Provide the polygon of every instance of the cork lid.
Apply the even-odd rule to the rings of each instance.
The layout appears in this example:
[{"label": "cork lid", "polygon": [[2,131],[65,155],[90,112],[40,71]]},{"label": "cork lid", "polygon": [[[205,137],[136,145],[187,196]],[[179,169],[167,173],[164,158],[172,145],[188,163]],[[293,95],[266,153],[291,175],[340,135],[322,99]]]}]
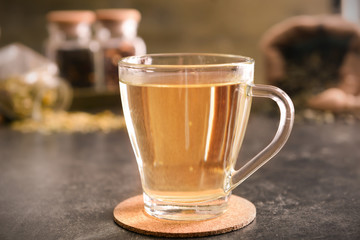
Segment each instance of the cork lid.
[{"label": "cork lid", "polygon": [[95,13],[91,11],[85,10],[65,10],[63,11],[52,11],[47,14],[47,20],[51,22],[66,23],[71,23],[84,22],[91,23],[95,21]]},{"label": "cork lid", "polygon": [[122,21],[130,19],[132,19],[138,22],[140,21],[141,17],[141,15],[139,11],[135,9],[129,9],[131,8],[125,9],[127,8],[123,8],[121,9],[100,9],[96,11],[96,15],[97,19],[101,21],[101,20],[110,21],[108,20],[115,21]]}]

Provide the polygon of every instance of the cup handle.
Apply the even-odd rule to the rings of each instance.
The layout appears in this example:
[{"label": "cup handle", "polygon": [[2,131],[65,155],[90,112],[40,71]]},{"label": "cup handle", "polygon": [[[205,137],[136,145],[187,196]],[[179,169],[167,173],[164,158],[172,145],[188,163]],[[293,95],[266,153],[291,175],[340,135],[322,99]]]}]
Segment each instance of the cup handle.
[{"label": "cup handle", "polygon": [[231,175],[231,179],[230,190],[235,188],[261,167],[279,152],[286,142],[289,136],[293,126],[294,118],[294,107],[292,102],[289,96],[285,92],[278,88],[273,86],[259,84],[250,86],[248,92],[251,96],[255,97],[270,98],[276,102],[280,110],[280,120],[279,124],[278,129],[272,141],[259,153],[242,167],[238,170],[234,170]]}]

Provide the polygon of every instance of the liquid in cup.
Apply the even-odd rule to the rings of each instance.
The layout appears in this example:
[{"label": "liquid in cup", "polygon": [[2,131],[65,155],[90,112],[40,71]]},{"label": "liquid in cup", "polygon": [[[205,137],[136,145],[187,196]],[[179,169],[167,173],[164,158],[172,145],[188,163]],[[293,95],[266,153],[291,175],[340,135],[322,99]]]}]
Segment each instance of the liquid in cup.
[{"label": "liquid in cup", "polygon": [[[123,110],[129,135],[137,161],[142,183],[145,210],[148,214],[160,218],[180,220],[200,220],[214,217],[226,211],[228,199],[231,195],[231,191],[240,181],[234,183],[235,165],[245,133],[251,107],[253,84],[253,61],[245,58],[234,59],[225,55],[218,56],[206,55],[181,55],[148,55],[141,60],[141,57],[132,57],[123,59],[125,65],[120,65],[120,88]],[[223,58],[228,61],[238,61],[233,66],[228,62],[224,64],[218,63]],[[143,61],[150,58],[152,64],[143,65]],[[133,63],[136,59],[140,60],[138,65]],[[170,64],[174,60],[179,62]]]}]

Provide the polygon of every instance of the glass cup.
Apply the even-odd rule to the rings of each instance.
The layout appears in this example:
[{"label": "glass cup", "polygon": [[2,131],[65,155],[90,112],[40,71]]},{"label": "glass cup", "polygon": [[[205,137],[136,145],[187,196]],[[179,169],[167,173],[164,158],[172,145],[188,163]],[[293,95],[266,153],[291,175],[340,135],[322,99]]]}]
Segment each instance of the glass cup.
[{"label": "glass cup", "polygon": [[[150,215],[159,218],[175,220],[202,220],[215,217],[226,211],[231,191],[274,156],[283,147],[289,136],[293,125],[294,109],[291,99],[281,90],[273,86],[253,84],[254,60],[248,57],[218,54],[152,54],[124,58],[119,63],[120,90],[123,110],[130,139],[136,158],[141,178],[145,211]],[[270,144],[238,170],[234,169],[242,143],[247,125],[253,96],[273,99],[280,107],[280,122],[276,135]]]}]

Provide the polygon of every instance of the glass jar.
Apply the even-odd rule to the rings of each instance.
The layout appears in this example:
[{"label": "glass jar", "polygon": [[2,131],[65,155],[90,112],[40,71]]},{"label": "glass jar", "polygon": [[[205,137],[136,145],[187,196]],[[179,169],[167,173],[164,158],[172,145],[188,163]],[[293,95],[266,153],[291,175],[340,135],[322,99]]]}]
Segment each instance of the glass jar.
[{"label": "glass jar", "polygon": [[59,70],[59,75],[66,80],[75,88],[99,88],[101,85],[98,67],[95,65],[97,61],[99,45],[96,41],[92,39],[92,24],[95,20],[95,13],[91,11],[87,11],[55,11],[49,12],[47,16],[49,37],[46,43],[46,56],[58,64]]},{"label": "glass jar", "polygon": [[102,80],[105,84],[107,90],[112,91],[119,91],[118,62],[121,58],[134,55],[142,55],[146,53],[146,45],[142,38],[137,36],[137,30],[141,15],[139,11],[135,9],[101,9],[96,11],[97,22],[96,29],[96,35],[97,39],[100,44],[100,55],[102,60],[100,64],[101,66],[101,76]]}]

